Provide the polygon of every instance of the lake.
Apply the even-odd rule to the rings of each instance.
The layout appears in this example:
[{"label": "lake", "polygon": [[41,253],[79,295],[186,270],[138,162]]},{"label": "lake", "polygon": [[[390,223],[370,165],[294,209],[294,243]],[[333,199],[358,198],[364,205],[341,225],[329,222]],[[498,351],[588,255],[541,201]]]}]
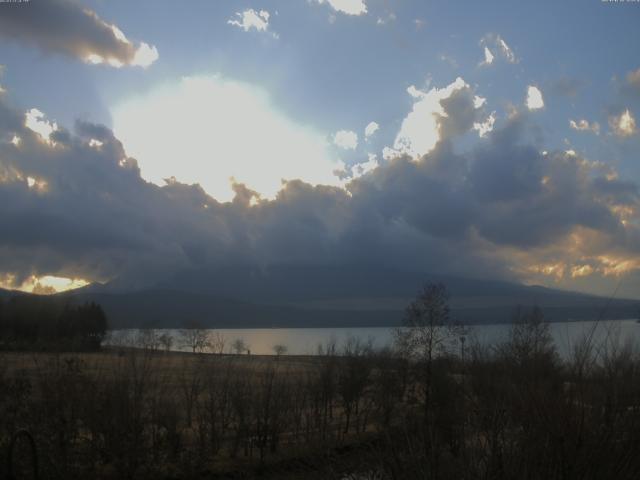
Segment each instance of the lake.
[{"label": "lake", "polygon": [[[269,355],[274,354],[273,345],[286,345],[288,354],[299,355],[313,355],[317,353],[318,345],[325,345],[334,340],[339,349],[348,338],[353,337],[366,341],[370,340],[376,348],[381,348],[393,343],[393,328],[380,327],[370,328],[280,328],[258,329],[209,329],[210,334],[220,334],[225,340],[225,352],[231,352],[231,343],[237,339],[242,339],[252,354]],[[593,330],[594,345],[602,345],[605,341],[621,344],[631,341],[636,344],[640,338],[640,324],[635,320],[558,322],[550,324],[551,333],[560,355],[566,357],[572,352],[573,346]],[[487,325],[468,326],[467,346],[475,340],[484,345],[494,345],[506,340],[511,324],[491,324]],[[140,330],[113,330],[104,344],[109,345],[131,345]],[[180,346],[180,330],[167,329],[160,331],[170,334],[174,340],[172,349],[186,351],[190,349]]]}]

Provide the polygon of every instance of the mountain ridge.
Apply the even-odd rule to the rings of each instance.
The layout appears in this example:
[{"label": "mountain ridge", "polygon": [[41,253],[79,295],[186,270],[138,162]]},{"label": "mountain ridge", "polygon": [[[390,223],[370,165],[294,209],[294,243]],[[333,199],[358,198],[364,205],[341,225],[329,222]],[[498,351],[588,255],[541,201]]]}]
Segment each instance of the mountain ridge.
[{"label": "mountain ridge", "polygon": [[605,319],[631,318],[640,302],[628,299],[615,299],[611,301],[605,297],[538,286],[530,286],[499,280],[484,280],[445,275],[356,266],[296,266],[280,265],[267,268],[248,267],[186,270],[158,282],[150,287],[123,291],[112,284],[88,286],[67,294],[76,301],[95,301],[102,304],[115,327],[130,327],[149,326],[178,328],[193,320],[210,327],[320,327],[391,326],[400,324],[406,306],[425,283],[440,282],[445,284],[451,296],[452,318],[463,323],[502,323],[510,321],[517,306],[540,305],[549,321],[599,318],[608,303]]}]

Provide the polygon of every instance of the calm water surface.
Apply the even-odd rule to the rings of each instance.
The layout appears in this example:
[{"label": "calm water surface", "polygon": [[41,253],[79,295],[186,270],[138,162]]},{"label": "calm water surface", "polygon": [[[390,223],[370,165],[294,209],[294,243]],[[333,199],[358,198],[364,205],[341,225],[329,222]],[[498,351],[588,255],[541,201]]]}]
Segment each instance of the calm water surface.
[{"label": "calm water surface", "polygon": [[[211,329],[209,333],[222,335],[225,340],[225,351],[231,352],[231,343],[238,338],[243,340],[252,354],[268,355],[273,354],[273,345],[286,345],[289,354],[300,355],[313,355],[317,353],[319,345],[326,345],[335,340],[339,350],[350,337],[372,342],[375,347],[380,348],[393,344],[393,328],[379,327],[371,328],[279,328],[257,329]],[[640,324],[635,320],[619,320],[604,322],[585,321],[577,322],[560,322],[550,324],[551,332],[559,353],[565,357],[570,354],[577,343],[592,332],[595,345],[602,345],[606,342],[622,344],[628,341],[640,346]],[[475,341],[485,345],[495,345],[506,339],[511,326],[507,324],[468,326],[467,345]],[[112,332],[106,343],[112,345],[129,345],[136,337],[138,330],[117,330]],[[189,350],[180,345],[180,330],[161,330],[170,334],[174,339],[174,350]]]}]

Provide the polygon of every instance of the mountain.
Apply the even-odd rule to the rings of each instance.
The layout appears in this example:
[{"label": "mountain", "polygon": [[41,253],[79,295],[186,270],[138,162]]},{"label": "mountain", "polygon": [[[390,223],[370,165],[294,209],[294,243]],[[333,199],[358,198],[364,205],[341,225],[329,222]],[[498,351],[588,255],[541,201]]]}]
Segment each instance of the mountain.
[{"label": "mountain", "polygon": [[636,315],[639,302],[631,300],[609,300],[602,297],[520,284],[360,266],[282,266],[261,269],[248,267],[186,270],[149,287],[130,290],[122,288],[123,282],[92,286],[66,294],[72,301],[95,301],[103,306],[114,328],[148,326],[177,328],[194,321],[210,327],[230,328],[237,327],[328,327],[387,326],[400,324],[405,308],[424,283],[443,282],[451,294],[452,317],[463,323],[498,323],[510,321],[517,305],[542,307],[548,320],[557,321],[572,319],[632,318]]}]

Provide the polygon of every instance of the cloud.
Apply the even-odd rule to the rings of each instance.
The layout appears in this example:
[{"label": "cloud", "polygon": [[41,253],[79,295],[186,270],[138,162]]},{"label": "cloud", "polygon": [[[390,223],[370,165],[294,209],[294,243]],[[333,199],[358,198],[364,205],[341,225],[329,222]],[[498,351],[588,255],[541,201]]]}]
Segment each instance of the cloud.
[{"label": "cloud", "polygon": [[130,65],[146,68],[155,62],[159,57],[156,47],[147,44],[142,42],[135,52],[133,60]]},{"label": "cloud", "polygon": [[[71,132],[60,126],[48,135],[56,144],[44,142],[43,137],[26,126],[26,115],[0,101],[0,280],[16,285],[49,276],[90,281],[117,280],[128,288],[141,287],[195,268],[212,269],[285,264],[342,265],[363,264],[451,274],[521,280],[569,287],[579,282],[611,281],[640,270],[640,192],[636,183],[620,180],[612,169],[574,153],[551,150],[545,153],[526,141],[531,116],[516,114],[485,135],[485,140],[465,149],[452,145],[455,136],[472,130],[475,123],[486,117],[471,87],[460,79],[441,89],[412,90],[416,103],[432,94],[439,106],[432,115],[438,135],[435,144],[421,157],[397,155],[392,161],[382,162],[373,154],[350,168],[352,181],[335,185],[311,184],[290,175],[271,198],[263,198],[251,184],[233,183],[233,201],[221,204],[200,186],[171,179],[159,186],[142,178],[138,162],[109,128],[79,121]],[[203,161],[190,159],[201,145],[215,144],[209,155],[231,162],[241,160],[245,142],[257,144],[251,166],[261,174],[284,164],[278,156],[291,152],[277,142],[279,150],[270,148],[255,134],[235,137],[222,152],[217,141],[228,136],[221,123],[246,123],[246,103],[253,105],[254,95],[230,97],[223,79],[208,79],[199,86],[212,93],[210,81],[222,89],[215,102],[228,97],[235,109],[226,109],[226,118],[217,118],[210,104],[199,102],[198,116],[172,118],[166,130],[154,130],[159,125],[148,121],[158,113],[153,109],[137,122],[153,131],[155,139],[173,136],[174,145],[169,153],[160,146],[157,153],[178,159],[167,170],[178,170]],[[298,164],[314,168],[313,150],[301,149],[292,159]],[[221,174],[214,168],[199,173],[202,183]],[[34,188],[37,182],[46,182],[46,190]],[[175,115],[162,101],[157,107]],[[177,105],[185,97],[169,96]],[[17,145],[10,140],[16,136],[22,139]],[[37,114],[39,121],[47,121],[45,115]]]},{"label": "cloud", "polygon": [[439,57],[440,60],[447,63],[451,68],[457,69],[458,67],[458,63],[455,58],[449,55],[445,54],[440,54]]},{"label": "cloud", "polygon": [[397,18],[395,13],[391,12],[390,12],[383,17],[378,17],[377,22],[376,20],[376,25],[383,26],[389,23],[395,22]]},{"label": "cloud", "polygon": [[358,143],[358,136],[355,132],[347,130],[339,130],[333,137],[333,143],[337,146],[343,149],[352,150],[356,150]]},{"label": "cloud", "polygon": [[352,178],[358,178],[369,173],[379,167],[379,163],[377,157],[377,155],[369,153],[367,161],[356,164],[351,168],[352,172]]},{"label": "cloud", "polygon": [[495,57],[494,56],[491,52],[488,47],[484,46],[484,54],[485,58],[484,61],[480,64],[485,65],[489,65],[493,63]]},{"label": "cloud", "polygon": [[500,35],[490,33],[484,36],[480,41],[480,46],[483,47],[484,59],[480,62],[480,66],[485,66],[492,65],[498,58],[512,64],[518,63],[518,59],[512,49]]},{"label": "cloud", "polygon": [[555,94],[568,97],[575,97],[580,89],[584,84],[582,80],[565,76],[551,83],[551,89]]},{"label": "cloud", "polygon": [[0,35],[11,41],[15,41],[35,46],[46,52],[61,53],[91,64],[105,64],[116,67],[121,67],[126,65],[147,67],[159,58],[157,48],[143,42],[136,44],[130,41],[118,27],[103,20],[93,11],[71,0],[48,0],[46,1],[34,1],[3,9],[0,19]]},{"label": "cloud", "polygon": [[379,124],[374,121],[371,121],[365,128],[364,135],[365,133],[365,139],[367,140],[376,133],[379,129]]},{"label": "cloud", "polygon": [[637,131],[635,119],[629,109],[627,109],[618,115],[613,115],[609,117],[609,127],[616,136],[623,138],[633,136]]},{"label": "cloud", "polygon": [[406,90],[415,100],[411,110],[403,121],[394,142],[393,148],[396,154],[404,154],[418,158],[430,152],[437,144],[442,139],[468,131],[478,119],[479,112],[484,102],[478,102],[469,85],[459,76],[453,83],[441,89],[433,88],[428,91],[419,90],[413,85]]},{"label": "cloud", "polygon": [[486,137],[493,129],[495,124],[496,118],[496,113],[494,110],[484,121],[480,122],[474,122],[473,129],[477,131],[480,137]]},{"label": "cloud", "polygon": [[420,30],[425,27],[427,22],[423,19],[419,18],[415,18],[413,22],[415,26],[416,30]]},{"label": "cloud", "polygon": [[25,113],[25,126],[34,132],[38,134],[43,141],[48,143],[52,143],[51,136],[58,128],[55,122],[52,123],[45,119],[44,113],[34,107]]},{"label": "cloud", "polygon": [[585,119],[581,119],[577,121],[573,120],[569,120],[569,125],[571,129],[579,131],[588,131],[593,133],[599,136],[600,130],[600,126],[598,122],[593,122],[591,123]]},{"label": "cloud", "polygon": [[130,153],[138,159],[145,178],[160,185],[164,184],[164,179],[174,176],[184,183],[200,182],[205,190],[219,200],[230,200],[234,195],[231,182],[245,183],[265,197],[272,198],[280,189],[283,180],[300,179],[315,184],[339,185],[340,181],[332,172],[341,165],[331,153],[324,134],[302,125],[278,111],[266,92],[251,85],[217,76],[192,76],[155,88],[143,96],[130,98],[112,109],[114,129]]},{"label": "cloud", "polygon": [[362,15],[367,13],[367,8],[366,4],[364,0],[317,0],[319,4],[327,3],[334,11],[349,15],[357,16]]},{"label": "cloud", "polygon": [[[257,11],[253,9],[248,9],[241,12],[238,12],[234,15],[238,18],[228,20],[227,24],[236,26],[247,32],[252,29],[254,29],[259,32],[268,32],[270,14],[268,11],[264,10]],[[272,33],[275,38],[278,38],[278,34]]]},{"label": "cloud", "polygon": [[626,77],[626,79],[628,86],[637,91],[640,92],[640,68],[637,69],[637,70],[629,72]]},{"label": "cloud", "polygon": [[517,61],[515,55],[511,49],[506,43],[500,36],[497,36],[497,41],[501,51],[506,60],[511,63],[516,63]]},{"label": "cloud", "polygon": [[544,107],[544,102],[543,98],[542,93],[538,87],[530,85],[527,89],[527,94],[525,104],[529,110],[533,110],[540,109]]}]

